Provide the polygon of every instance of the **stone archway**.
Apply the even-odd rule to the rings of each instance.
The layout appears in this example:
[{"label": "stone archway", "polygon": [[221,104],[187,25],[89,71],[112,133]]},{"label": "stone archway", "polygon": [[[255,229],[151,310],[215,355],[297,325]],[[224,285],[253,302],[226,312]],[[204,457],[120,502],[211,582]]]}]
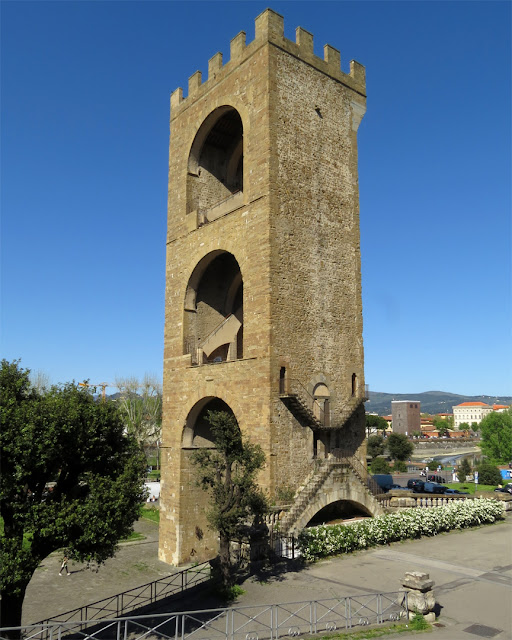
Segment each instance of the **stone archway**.
[{"label": "stone archway", "polygon": [[183,429],[180,456],[181,479],[180,500],[181,521],[183,525],[178,532],[178,542],[180,562],[201,562],[215,557],[218,551],[218,533],[211,528],[206,515],[209,509],[211,497],[208,491],[203,490],[197,483],[200,475],[194,460],[194,456],[198,449],[216,448],[207,418],[208,410],[224,411],[234,416],[232,409],[225,401],[216,396],[205,396],[195,403],[188,413]]},{"label": "stone archway", "polygon": [[356,505],[363,511],[372,516],[383,515],[385,512],[379,501],[370,493],[366,487],[352,471],[347,470],[340,475],[335,477],[333,472],[330,475],[317,492],[311,499],[307,506],[288,529],[289,533],[296,534],[306,527],[306,526],[320,510],[328,505],[338,501],[348,501]]}]

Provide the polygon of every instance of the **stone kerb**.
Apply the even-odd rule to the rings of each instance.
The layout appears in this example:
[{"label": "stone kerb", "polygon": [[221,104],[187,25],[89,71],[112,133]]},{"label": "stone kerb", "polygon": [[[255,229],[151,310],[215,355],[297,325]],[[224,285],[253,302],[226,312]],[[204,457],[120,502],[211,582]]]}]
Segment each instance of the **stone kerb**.
[{"label": "stone kerb", "polygon": [[284,36],[284,20],[282,16],[268,8],[255,19],[255,37],[252,43],[246,44],[246,33],[242,31],[231,40],[230,53],[230,60],[224,64],[222,53],[218,52],[208,61],[208,79],[203,82],[201,71],[196,71],[188,80],[188,96],[184,97],[182,87],[177,88],[171,95],[171,109],[172,117],[185,106],[188,98],[202,95],[218,82],[228,75],[234,68],[249,58],[258,48],[266,43],[270,43],[297,57],[344,84],[355,91],[365,96],[365,67],[354,60],[350,61],[350,70],[348,74],[341,71],[341,56],[339,51],[330,45],[324,45],[323,59],[313,53],[313,35],[301,27],[297,27],[295,43]]}]

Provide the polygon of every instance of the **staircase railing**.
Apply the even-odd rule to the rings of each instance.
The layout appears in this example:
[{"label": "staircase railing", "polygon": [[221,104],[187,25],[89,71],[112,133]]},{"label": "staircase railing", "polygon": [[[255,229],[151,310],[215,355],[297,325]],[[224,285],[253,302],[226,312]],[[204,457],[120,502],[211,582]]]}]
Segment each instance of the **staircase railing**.
[{"label": "staircase railing", "polygon": [[282,383],[283,383],[280,389],[280,396],[296,396],[298,399],[308,410],[320,424],[325,425],[325,412],[323,408],[317,400],[305,387],[297,378],[287,379],[287,385],[283,379]]},{"label": "staircase railing", "polygon": [[375,496],[385,493],[368,472],[366,466],[362,464],[358,458],[354,456],[351,451],[342,449],[335,449],[331,452],[334,460],[347,463],[353,471],[367,487],[372,494]]},{"label": "staircase railing", "polygon": [[198,348],[202,348],[204,344],[208,341],[220,331],[225,325],[228,321],[232,315],[233,314],[230,314],[224,318],[223,319],[206,337],[199,341]]}]

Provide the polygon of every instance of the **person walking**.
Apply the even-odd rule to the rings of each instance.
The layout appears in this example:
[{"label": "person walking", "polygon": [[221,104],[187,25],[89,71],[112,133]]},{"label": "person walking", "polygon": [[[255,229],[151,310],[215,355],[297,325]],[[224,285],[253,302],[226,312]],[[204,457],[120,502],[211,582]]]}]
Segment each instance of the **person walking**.
[{"label": "person walking", "polygon": [[66,572],[67,576],[71,575],[70,574],[68,567],[68,557],[66,556],[64,556],[61,567],[59,572],[59,576],[62,576],[62,573],[65,568]]}]

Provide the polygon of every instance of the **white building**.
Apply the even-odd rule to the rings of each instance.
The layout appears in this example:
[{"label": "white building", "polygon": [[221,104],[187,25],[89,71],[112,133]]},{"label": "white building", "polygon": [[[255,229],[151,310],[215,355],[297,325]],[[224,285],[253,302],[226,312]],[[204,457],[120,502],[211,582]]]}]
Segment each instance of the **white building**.
[{"label": "white building", "polygon": [[493,407],[483,402],[465,402],[453,407],[454,425],[454,429],[459,429],[461,423],[466,423],[470,426],[474,423],[479,424],[483,418],[493,411]]}]

